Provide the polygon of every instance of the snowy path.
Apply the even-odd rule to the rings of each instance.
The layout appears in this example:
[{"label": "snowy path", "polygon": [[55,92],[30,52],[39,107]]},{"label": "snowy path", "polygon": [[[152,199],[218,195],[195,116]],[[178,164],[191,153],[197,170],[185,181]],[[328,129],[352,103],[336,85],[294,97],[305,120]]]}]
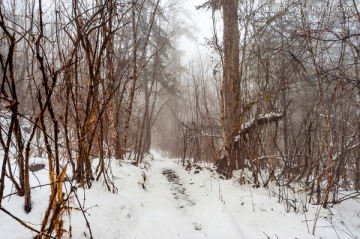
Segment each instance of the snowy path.
[{"label": "snowy path", "polygon": [[[278,202],[277,189],[252,188],[250,184],[239,185],[238,179],[228,180],[221,180],[210,170],[200,170],[194,169],[187,171],[173,159],[163,158],[154,151],[154,160],[150,160],[150,165],[145,164],[136,168],[130,161],[122,162],[115,160],[111,161],[112,179],[118,191],[117,193],[108,192],[101,181],[93,183],[91,189],[77,188],[77,195],[89,221],[94,239],[171,239],[175,238],[184,239],[250,239],[254,238],[275,239],[296,239],[334,238],[349,239],[360,238],[360,213],[356,202],[348,201],[329,210],[321,209],[321,206],[308,204],[306,213],[295,213],[291,210],[287,210],[287,204]],[[49,194],[49,187],[38,187],[32,190],[32,200],[33,210],[27,215],[22,208],[24,199],[15,195],[4,200],[3,206],[15,215],[39,229],[46,207]],[[36,235],[6,215],[0,212],[0,239],[32,238]],[[81,239],[90,239],[89,231],[80,210],[72,210],[70,215],[63,216],[64,228],[70,230],[71,223],[72,238]],[[46,184],[48,180],[48,174],[47,170],[42,170],[31,176],[31,185]],[[78,201],[73,198],[70,204],[74,209],[79,207]],[[301,210],[302,204],[301,198],[297,196],[298,201],[293,201]],[[315,236],[308,233],[316,226]],[[313,217],[321,210],[317,222]],[[63,239],[70,239],[69,234],[65,234]],[[12,193],[9,186],[6,193]],[[336,223],[336,231],[332,223]]]},{"label": "snowy path", "polygon": [[243,238],[241,231],[232,219],[230,214],[226,212],[224,204],[218,199],[209,194],[210,189],[205,186],[203,180],[200,176],[196,175],[190,178],[186,171],[172,160],[157,157],[151,163],[151,167],[147,174],[149,178],[149,191],[150,197],[144,200],[143,204],[145,211],[140,215],[139,221],[134,229],[134,233],[128,238],[155,238],[159,239],[164,238],[192,238],[211,238],[215,239],[219,238],[238,239]]}]

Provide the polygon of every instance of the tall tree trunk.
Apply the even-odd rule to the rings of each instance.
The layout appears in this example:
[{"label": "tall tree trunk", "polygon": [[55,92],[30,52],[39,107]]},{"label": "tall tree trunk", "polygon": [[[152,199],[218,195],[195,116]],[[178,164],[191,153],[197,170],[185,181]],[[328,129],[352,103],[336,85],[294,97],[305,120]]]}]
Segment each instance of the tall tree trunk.
[{"label": "tall tree trunk", "polygon": [[[145,130],[144,143],[144,153],[148,153],[150,152],[151,144],[151,111],[150,107],[151,107],[149,102],[150,100],[150,96],[151,92],[149,92],[148,86],[146,84],[145,89],[145,97],[146,105],[147,109],[145,110],[144,123]],[[151,91],[153,87],[151,87],[150,91]]]},{"label": "tall tree trunk", "polygon": [[223,136],[228,169],[227,174],[227,178],[232,177],[232,171],[235,160],[236,160],[233,148],[235,135],[241,123],[240,114],[240,85],[239,62],[239,40],[238,17],[238,0],[227,0],[222,2],[223,20],[223,36],[224,48],[223,71],[223,78],[221,87],[222,117]]},{"label": "tall tree trunk", "polygon": [[[356,191],[360,191],[360,145],[358,145],[357,148],[358,154],[355,160],[356,169],[355,178],[355,189]],[[357,84],[359,91],[358,95],[358,99],[360,99],[360,81],[358,81]],[[358,132],[360,132],[360,120],[358,123]],[[358,118],[360,118],[360,110],[358,109],[357,115],[358,113]],[[359,135],[358,137],[360,137]]]}]

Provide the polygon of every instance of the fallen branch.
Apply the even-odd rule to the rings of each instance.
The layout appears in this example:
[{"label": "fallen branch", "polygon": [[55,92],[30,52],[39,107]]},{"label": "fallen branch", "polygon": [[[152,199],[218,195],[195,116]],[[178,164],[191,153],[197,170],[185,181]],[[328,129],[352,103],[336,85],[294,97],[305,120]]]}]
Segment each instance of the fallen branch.
[{"label": "fallen branch", "polygon": [[279,113],[273,112],[265,114],[261,114],[255,117],[241,126],[237,136],[236,137],[235,141],[237,141],[241,135],[247,134],[248,133],[254,129],[255,127],[264,125],[272,122],[276,122],[283,118],[285,115],[285,113],[283,112]]},{"label": "fallen branch", "polygon": [[235,138],[235,143],[239,140],[241,136],[247,134],[252,131],[255,127],[262,126],[269,123],[276,122],[282,119],[286,114],[287,109],[291,103],[291,99],[283,110],[282,112],[270,112],[265,114],[261,114],[256,116],[249,121],[241,125],[237,135]]},{"label": "fallen branch", "polygon": [[355,192],[351,193],[340,198],[333,203],[332,204],[334,205],[339,204],[344,201],[354,198],[356,198],[360,197],[360,192]]}]

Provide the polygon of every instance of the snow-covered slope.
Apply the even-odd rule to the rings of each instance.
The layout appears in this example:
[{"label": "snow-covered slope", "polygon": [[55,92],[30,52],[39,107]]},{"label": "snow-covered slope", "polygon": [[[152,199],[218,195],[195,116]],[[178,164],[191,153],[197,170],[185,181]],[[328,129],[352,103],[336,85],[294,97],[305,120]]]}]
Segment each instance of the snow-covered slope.
[{"label": "snow-covered slope", "polygon": [[[193,239],[210,238],[214,239],[283,238],[360,238],[360,212],[359,203],[354,200],[346,202],[329,210],[322,209],[318,206],[311,206],[305,214],[300,209],[298,213],[288,212],[285,203],[278,203],[278,198],[269,190],[262,188],[253,188],[249,185],[240,185],[236,178],[232,180],[221,180],[210,170],[186,171],[175,160],[163,158],[154,152],[155,158],[141,167],[136,167],[129,163],[120,163],[114,160],[112,166],[113,179],[118,190],[117,194],[107,192],[101,182],[95,182],[91,189],[78,189],[77,194],[90,224],[93,238],[146,239],[165,239],[176,238]],[[33,189],[33,209],[30,214],[25,214],[22,209],[22,199],[14,195],[5,200],[3,206],[17,216],[38,229],[45,210],[49,193],[47,186]],[[82,213],[78,209],[77,200],[73,199],[73,208],[70,215],[64,215],[65,229],[69,230],[70,222],[72,238],[91,238]],[[5,214],[0,212],[0,239],[30,238],[35,235]],[[44,183],[47,179],[45,170],[36,172],[37,178]],[[32,186],[39,184],[34,174],[32,180]],[[312,235],[315,221],[315,235]],[[70,234],[64,234],[64,238],[68,238]]]}]

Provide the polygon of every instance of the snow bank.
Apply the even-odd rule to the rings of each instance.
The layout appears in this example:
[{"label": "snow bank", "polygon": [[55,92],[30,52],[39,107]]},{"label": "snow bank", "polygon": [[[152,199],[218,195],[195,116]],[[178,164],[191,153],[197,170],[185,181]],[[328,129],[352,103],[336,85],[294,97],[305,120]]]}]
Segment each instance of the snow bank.
[{"label": "snow bank", "polygon": [[[355,200],[349,200],[330,209],[324,209],[316,205],[306,204],[306,211],[303,204],[306,200],[300,192],[293,196],[290,190],[281,192],[275,185],[270,185],[268,189],[262,188],[252,188],[250,184],[240,185],[237,177],[231,180],[221,180],[211,169],[210,165],[204,164],[196,174],[194,170],[187,171],[180,166],[176,160],[164,158],[154,152],[154,160],[150,155],[140,167],[136,167],[129,162],[120,162],[116,160],[111,160],[112,172],[114,183],[118,190],[117,195],[106,191],[102,181],[94,182],[91,189],[77,188],[77,194],[80,204],[73,197],[70,205],[73,209],[63,217],[65,224],[64,228],[70,232],[70,223],[72,238],[90,238],[90,234],[83,216],[79,209],[81,205],[90,224],[93,238],[144,239],[164,239],[175,238],[194,239],[209,238],[214,239],[225,238],[229,239],[250,238],[299,238],[303,239],[320,238],[336,238],[347,239],[360,237],[360,216],[359,203]],[[23,199],[15,195],[7,197],[4,201],[4,207],[15,215],[36,228],[40,228],[40,224],[46,209],[49,193],[49,187],[44,186],[32,189],[33,210],[27,215],[22,209]],[[14,239],[19,238],[31,238],[35,235],[5,214],[0,212],[0,238]],[[48,180],[46,168],[31,175],[31,185],[47,184]],[[284,193],[293,204],[297,206],[297,212],[283,200],[279,203],[278,193]],[[47,163],[37,157],[33,162]],[[7,193],[12,193],[12,188],[6,188]],[[69,234],[64,234],[64,238],[69,238]],[[311,234],[315,227],[315,235]]]}]

